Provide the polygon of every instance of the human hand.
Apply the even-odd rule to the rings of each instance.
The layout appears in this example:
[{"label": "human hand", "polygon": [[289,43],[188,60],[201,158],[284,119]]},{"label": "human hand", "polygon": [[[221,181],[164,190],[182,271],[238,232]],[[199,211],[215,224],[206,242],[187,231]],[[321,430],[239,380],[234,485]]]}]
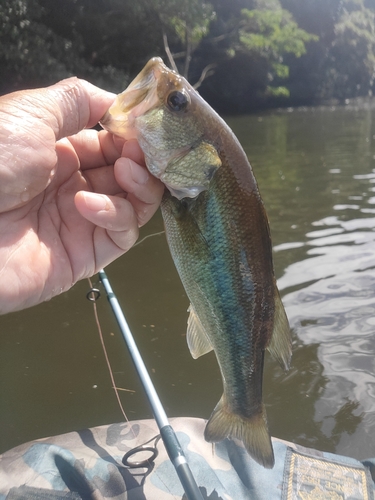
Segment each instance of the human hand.
[{"label": "human hand", "polygon": [[22,91],[0,97],[0,313],[14,311],[37,304],[67,290],[77,281],[90,276],[128,250],[138,238],[138,228],[150,219],[159,206],[164,188],[158,180],[149,174],[144,166],[143,155],[136,141],[125,142],[104,131],[87,130],[97,123],[114,100],[114,96],[82,80],[70,78],[48,88]]}]

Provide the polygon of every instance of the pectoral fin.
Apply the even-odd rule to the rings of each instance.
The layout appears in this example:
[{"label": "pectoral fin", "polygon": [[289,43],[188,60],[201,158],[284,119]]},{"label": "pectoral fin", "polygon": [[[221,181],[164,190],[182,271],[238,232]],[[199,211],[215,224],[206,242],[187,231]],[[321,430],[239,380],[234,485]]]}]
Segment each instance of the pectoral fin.
[{"label": "pectoral fin", "polygon": [[187,332],[187,341],[192,357],[195,359],[209,352],[213,349],[212,345],[201,323],[191,304],[188,309],[189,313]]},{"label": "pectoral fin", "polygon": [[271,340],[267,348],[273,357],[288,371],[289,368],[292,352],[290,328],[283,304],[278,291],[276,287],[275,300],[275,309],[274,326]]}]

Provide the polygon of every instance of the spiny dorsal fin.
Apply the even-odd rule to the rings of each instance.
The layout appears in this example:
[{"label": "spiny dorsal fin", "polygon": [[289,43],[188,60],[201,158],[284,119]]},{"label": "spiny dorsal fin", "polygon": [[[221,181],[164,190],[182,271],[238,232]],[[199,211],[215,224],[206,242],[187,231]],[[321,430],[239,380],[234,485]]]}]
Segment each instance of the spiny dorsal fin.
[{"label": "spiny dorsal fin", "polygon": [[288,371],[292,353],[291,337],[289,323],[277,288],[276,287],[275,298],[275,309],[274,326],[271,340],[267,348],[273,357]]},{"label": "spiny dorsal fin", "polygon": [[192,357],[195,359],[209,352],[213,349],[212,345],[201,323],[191,304],[188,309],[189,313],[187,332],[187,341]]}]

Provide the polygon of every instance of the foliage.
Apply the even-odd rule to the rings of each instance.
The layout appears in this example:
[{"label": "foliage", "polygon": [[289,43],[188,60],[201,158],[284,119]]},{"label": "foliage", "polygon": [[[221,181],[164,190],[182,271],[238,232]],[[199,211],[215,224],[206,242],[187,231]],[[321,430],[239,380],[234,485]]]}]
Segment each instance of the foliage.
[{"label": "foliage", "polygon": [[199,81],[201,94],[221,112],[247,112],[267,106],[281,105],[309,104],[329,99],[346,99],[356,96],[366,96],[375,90],[375,0],[136,0],[35,0],[0,0],[0,64],[1,70],[0,93],[20,88],[45,85],[74,74],[115,92],[121,91],[151,56],[165,56],[165,50],[170,51],[170,62],[193,83]]},{"label": "foliage", "polygon": [[[304,30],[299,28],[290,12],[282,8],[279,0],[255,0],[256,9],[250,10],[246,9],[242,10],[243,20],[240,32],[240,41],[246,49],[259,55],[266,59],[269,63],[271,71],[268,78],[272,81],[276,77],[283,79],[287,78],[289,74],[289,68],[283,61],[283,56],[288,53],[298,57],[306,53],[305,43],[318,39],[317,35],[311,35]],[[270,95],[279,96],[288,96],[289,92],[286,87],[282,86],[273,87],[268,84],[267,91]]]},{"label": "foliage", "polygon": [[[76,74],[82,77],[90,79],[111,87],[116,80],[125,78],[124,73],[110,65],[105,65],[98,71],[91,62],[83,57],[84,43],[82,38],[77,31],[70,29],[65,33],[60,33],[49,26],[46,20],[49,6],[52,10],[56,6],[47,1],[43,2],[36,0],[2,0],[0,7],[0,64],[3,77],[0,84],[0,91],[5,92],[26,87],[32,87],[51,84],[60,79]],[[70,22],[74,23],[74,16],[79,11],[71,12]],[[63,19],[60,11],[60,23],[63,24]],[[74,6],[75,2],[65,2]]]},{"label": "foliage", "polygon": [[293,101],[302,104],[309,104],[323,100],[337,99],[342,100],[352,97],[370,95],[374,90],[373,62],[375,37],[374,26],[374,12],[375,8],[373,0],[303,0],[281,0],[284,6],[292,12],[300,27],[319,35],[319,42],[309,45],[306,55],[293,62],[288,82]]},{"label": "foliage", "polygon": [[335,26],[335,32],[336,36],[332,46],[331,52],[334,71],[335,94],[342,98],[346,98],[358,95],[363,95],[370,92],[374,82],[375,74],[375,13],[370,9],[365,7],[363,0],[345,0],[341,14]]},{"label": "foliage", "polygon": [[[64,60],[65,55],[71,50],[72,42],[58,37],[40,22],[41,13],[36,2],[23,0],[3,0],[0,6],[0,21],[1,25],[0,38],[0,61],[3,75],[10,76],[15,87],[21,86],[26,78],[32,84],[37,84],[39,80],[48,79],[48,72],[62,78],[65,69]],[[2,85],[6,84],[3,79]]]},{"label": "foliage", "polygon": [[[201,41],[209,32],[210,23],[214,19],[215,14],[211,3],[200,0],[140,0],[148,11],[149,9],[159,21],[162,27],[165,48],[167,52],[171,65],[185,77],[189,77],[189,68],[193,54]],[[169,52],[168,35],[171,36],[177,51],[173,54]]]},{"label": "foliage", "polygon": [[203,37],[208,34],[210,23],[214,17],[214,12],[210,3],[197,0],[176,0],[173,2],[175,9],[175,13],[172,15],[165,13],[161,16],[165,24],[173,29],[182,43],[186,43],[187,36],[189,38],[189,42],[196,48]]}]

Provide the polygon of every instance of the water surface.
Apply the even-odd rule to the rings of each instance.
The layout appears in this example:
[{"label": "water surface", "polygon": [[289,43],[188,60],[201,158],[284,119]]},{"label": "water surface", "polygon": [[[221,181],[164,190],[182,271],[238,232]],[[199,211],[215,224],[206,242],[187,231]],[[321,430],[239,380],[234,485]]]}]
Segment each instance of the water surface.
[{"label": "water surface", "polygon": [[[375,112],[369,106],[322,108],[227,119],[250,158],[269,216],[273,240],[275,270],[293,333],[293,359],[290,371],[286,374],[268,355],[265,370],[264,393],[272,435],[307,446],[360,458],[375,456],[375,162]],[[85,297],[89,284],[82,281],[69,292],[46,303],[28,310],[0,317],[0,451],[34,438],[122,420],[106,365],[91,304]],[[168,415],[208,417],[221,395],[221,379],[213,352],[193,361],[186,346],[187,299],[171,260],[164,235],[147,239],[106,269],[120,301]],[[106,300],[102,297],[97,304],[104,338],[123,404],[129,419],[151,417],[150,410]],[[144,236],[162,231],[162,217],[158,214],[144,230]]]}]

